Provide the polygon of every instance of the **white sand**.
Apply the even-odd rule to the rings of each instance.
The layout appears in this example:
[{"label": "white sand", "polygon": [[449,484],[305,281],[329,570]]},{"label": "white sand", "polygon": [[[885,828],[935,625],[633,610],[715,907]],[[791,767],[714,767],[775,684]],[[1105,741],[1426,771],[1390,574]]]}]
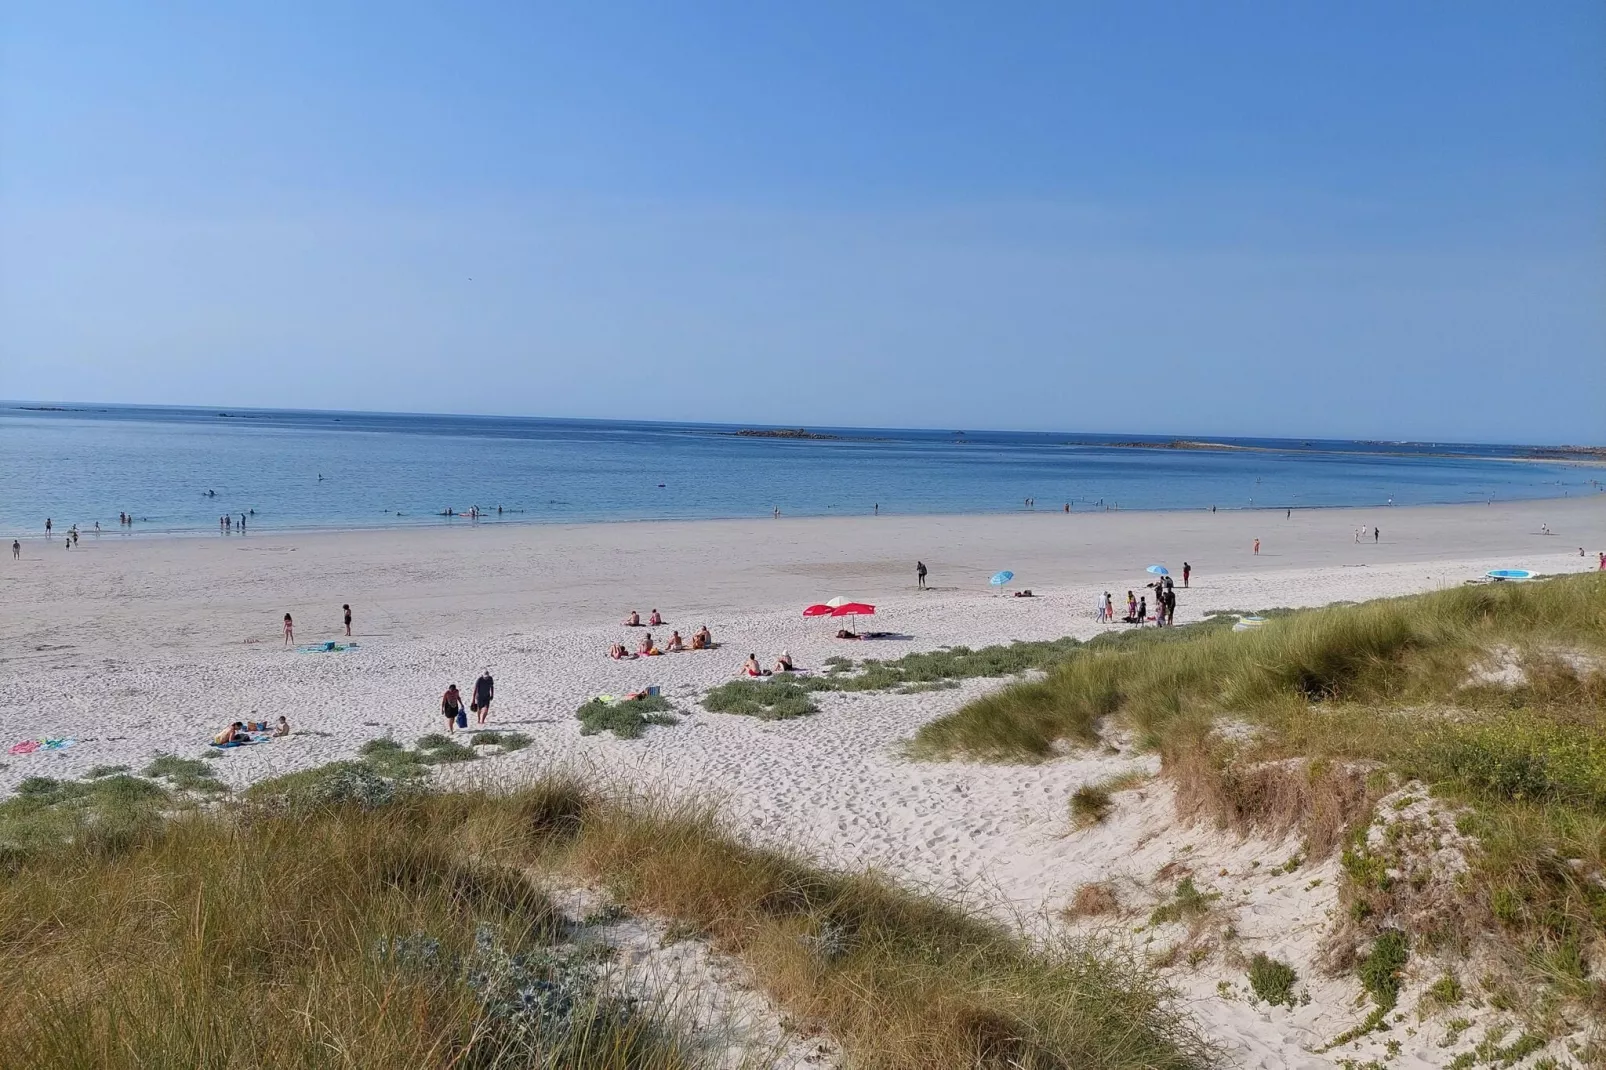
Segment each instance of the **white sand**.
[{"label": "white sand", "polygon": [[[1382,1042],[1320,1057],[1309,1052],[1360,1019],[1352,981],[1321,981],[1309,964],[1337,883],[1330,863],[1275,880],[1266,871],[1292,854],[1291,844],[1241,843],[1174,823],[1163,783],[1123,796],[1112,820],[1090,832],[1070,833],[1065,802],[1078,785],[1125,768],[1154,768],[1151,755],[1076,754],[1035,767],[907,762],[898,747],[923,723],[1002,683],[972,680],[957,690],[916,694],[823,694],[821,715],[779,724],[696,711],[694,696],[731,677],[749,650],[768,664],[783,647],[808,667],[832,655],[894,657],[914,650],[1097,633],[1091,611],[1097,593],[1142,591],[1145,564],[1195,565],[1193,588],[1179,591],[1179,624],[1213,609],[1311,605],[1436,589],[1506,566],[1556,572],[1593,568],[1606,540],[1606,496],[1520,505],[1258,513],[1098,514],[631,524],[167,539],[86,537],[77,550],[30,540],[20,562],[0,561],[0,742],[69,735],[80,742],[64,751],[1,758],[0,791],[31,775],[77,777],[96,764],[141,764],[160,751],[195,756],[222,723],[252,714],[316,732],[226,753],[214,766],[233,785],[353,755],[366,739],[390,734],[405,742],[439,728],[438,697],[448,681],[467,689],[484,665],[494,669],[498,694],[492,727],[516,728],[536,738],[530,749],[452,774],[505,778],[564,762],[654,785],[693,789],[725,799],[733,823],[765,841],[802,847],[829,864],[870,867],[1032,917],[1056,912],[1080,883],[1119,873],[1146,887],[1166,861],[1191,858],[1202,887],[1220,885],[1237,914],[1246,951],[1267,949],[1297,964],[1313,1002],[1290,1013],[1217,997],[1216,982],[1243,976],[1219,962],[1173,975],[1205,1028],[1248,1066],[1333,1066],[1337,1057],[1372,1058]],[[657,684],[688,716],[637,741],[581,736],[572,712],[587,697]],[[656,608],[684,634],[706,621],[723,649],[619,663],[604,657],[608,644],[640,636],[616,624],[627,610]],[[802,606],[840,594],[878,605],[874,626],[912,638],[851,644],[830,639],[835,623],[800,619]],[[281,649],[279,618],[293,612],[302,643],[336,637],[342,602],[354,605],[357,652],[303,655]],[[1398,1066],[1440,1066],[1468,1044],[1442,1050],[1431,1027],[1408,1039]],[[1005,567],[1039,598],[1000,598],[985,579]],[[928,564],[933,591],[914,590],[915,558]],[[1381,542],[1353,542],[1361,524],[1382,528]]]}]

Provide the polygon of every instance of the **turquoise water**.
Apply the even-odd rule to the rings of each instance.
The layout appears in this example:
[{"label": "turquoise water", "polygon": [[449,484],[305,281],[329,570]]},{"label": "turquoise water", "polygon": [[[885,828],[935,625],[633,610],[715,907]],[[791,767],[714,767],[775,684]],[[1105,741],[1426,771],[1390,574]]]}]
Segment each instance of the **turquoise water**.
[{"label": "turquoise water", "polygon": [[[425,415],[61,405],[58,410],[0,403],[0,535],[39,535],[47,515],[57,527],[118,529],[119,511],[136,516],[133,532],[217,534],[219,514],[249,512],[248,530],[462,524],[465,519],[440,515],[477,505],[489,514],[482,522],[566,522],[767,516],[776,507],[789,516],[888,513],[988,513],[1020,510],[1029,496],[1039,508],[1222,509],[1445,503],[1595,494],[1599,468],[1523,461],[1520,447],[1214,439],[1259,450],[1215,451],[1119,448],[1111,442],[1166,441],[1164,437],[979,431],[809,428],[839,438],[811,441],[744,437],[727,426]],[[1469,456],[1432,456],[1434,448]]]}]

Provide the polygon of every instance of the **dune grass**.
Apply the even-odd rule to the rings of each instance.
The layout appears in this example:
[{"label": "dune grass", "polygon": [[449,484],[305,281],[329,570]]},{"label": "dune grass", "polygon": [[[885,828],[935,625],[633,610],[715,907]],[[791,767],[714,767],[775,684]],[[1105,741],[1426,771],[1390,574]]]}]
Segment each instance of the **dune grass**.
[{"label": "dune grass", "polygon": [[70,837],[14,850],[0,876],[0,1064],[168,1067],[344,1066],[677,1068],[708,1065],[707,1051],[664,1011],[627,1000],[600,969],[564,943],[565,925],[541,887],[549,879],[606,888],[632,910],[651,912],[743,959],[758,985],[791,1019],[834,1036],[855,1067],[1191,1068],[1216,1062],[1160,987],[1135,965],[1076,944],[1035,947],[1005,928],[869,876],[829,873],[790,855],[750,848],[729,837],[707,809],[614,799],[566,779],[550,778],[506,794],[406,792],[375,799],[348,790],[353,782],[382,780],[370,765],[346,762],[258,785],[226,808],[146,825],[120,838],[91,823]]},{"label": "dune grass", "polygon": [[112,848],[99,831],[13,857],[0,883],[0,1001],[0,1063],[9,1066],[184,1067],[396,1066],[677,1068],[704,1065],[666,1019],[610,990],[600,972],[560,948],[562,926],[545,894],[516,870],[479,863],[459,845],[484,809],[472,800],[419,796],[378,808],[334,807],[313,814],[252,811],[166,821]]},{"label": "dune grass", "polygon": [[[1054,755],[1056,745],[1092,743],[1100,720],[1114,717],[1160,754],[1184,812],[1242,831],[1300,831],[1314,855],[1357,844],[1374,800],[1392,785],[1416,777],[1452,803],[1471,808],[1461,823],[1476,839],[1472,875],[1456,905],[1412,935],[1431,945],[1464,942],[1489,929],[1497,932],[1520,969],[1552,991],[1606,1005],[1606,991],[1595,972],[1606,967],[1606,663],[1606,576],[1586,574],[1534,582],[1466,586],[1418,596],[1278,614],[1259,629],[1234,634],[1225,620],[1084,644],[1041,680],[1016,684],[923,727],[911,747],[921,757],[965,756],[998,761],[1039,761]],[[1387,886],[1389,859],[1354,845],[1345,848],[1346,898],[1359,918],[1353,935],[1360,946],[1383,935],[1376,929],[1402,889]],[[1218,732],[1222,722],[1238,722],[1239,732]]]}]

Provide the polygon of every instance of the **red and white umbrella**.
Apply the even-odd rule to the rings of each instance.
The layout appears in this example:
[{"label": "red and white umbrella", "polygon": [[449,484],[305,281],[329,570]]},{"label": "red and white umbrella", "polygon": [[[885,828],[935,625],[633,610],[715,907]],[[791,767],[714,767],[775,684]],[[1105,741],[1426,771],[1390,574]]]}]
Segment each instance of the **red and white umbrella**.
[{"label": "red and white umbrella", "polygon": [[802,612],[802,616],[806,618],[816,617],[829,616],[833,613],[835,607],[822,603],[806,607]]}]

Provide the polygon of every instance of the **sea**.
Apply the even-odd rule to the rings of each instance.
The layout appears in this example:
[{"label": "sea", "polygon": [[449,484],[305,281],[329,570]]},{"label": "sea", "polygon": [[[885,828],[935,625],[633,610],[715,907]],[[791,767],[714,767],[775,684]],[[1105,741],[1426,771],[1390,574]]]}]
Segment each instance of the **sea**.
[{"label": "sea", "polygon": [[[47,516],[57,532],[71,526],[143,535],[218,535],[220,516],[247,514],[247,531],[449,526],[470,523],[561,523],[782,516],[1002,513],[1020,511],[1267,509],[1455,503],[1567,497],[1600,492],[1599,467],[1528,459],[1531,449],[1510,445],[1208,438],[1227,449],[1167,448],[1179,437],[981,430],[808,427],[807,436],[775,437],[779,429],[753,426],[454,415],[58,404],[0,403],[0,536],[41,536]],[[135,517],[131,528],[118,524],[120,512]]]}]

